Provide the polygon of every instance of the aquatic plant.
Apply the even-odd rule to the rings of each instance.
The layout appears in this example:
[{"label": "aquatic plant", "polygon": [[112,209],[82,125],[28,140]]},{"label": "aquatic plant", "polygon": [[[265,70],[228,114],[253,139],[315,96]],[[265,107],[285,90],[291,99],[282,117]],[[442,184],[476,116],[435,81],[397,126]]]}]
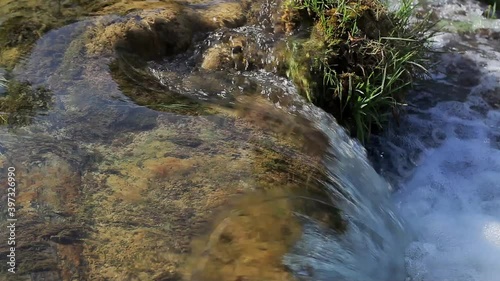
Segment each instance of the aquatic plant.
[{"label": "aquatic plant", "polygon": [[28,82],[20,82],[12,80],[10,82],[4,79],[0,82],[7,90],[6,95],[0,98],[0,125],[19,126],[24,126],[30,124],[33,117],[37,114],[39,110],[44,110],[48,109],[52,101],[52,95],[50,91],[41,87],[33,88]]},{"label": "aquatic plant", "polygon": [[[404,92],[411,86],[416,75],[426,72],[425,66],[426,43],[431,35],[429,31],[432,26],[427,18],[409,24],[414,8],[411,0],[403,0],[396,10],[390,11],[385,3],[377,0],[290,0],[285,3],[285,11],[294,10],[294,12],[286,12],[288,22],[294,22],[297,31],[290,41],[287,63],[287,74],[297,85],[301,93],[311,102],[331,113],[359,139],[364,142],[372,132],[382,128],[390,115],[398,117],[398,107],[404,103]],[[290,14],[297,15],[290,20]],[[300,30],[307,30],[306,34]]]},{"label": "aquatic plant", "polygon": [[482,2],[486,4],[488,4],[488,10],[493,9],[493,13],[497,12],[496,11],[496,5],[499,4],[500,4],[500,0],[480,0],[480,2]]},{"label": "aquatic plant", "polygon": [[488,5],[488,7],[486,11],[484,12],[484,16],[490,19],[496,19],[496,7],[497,3],[493,1],[492,4]]}]

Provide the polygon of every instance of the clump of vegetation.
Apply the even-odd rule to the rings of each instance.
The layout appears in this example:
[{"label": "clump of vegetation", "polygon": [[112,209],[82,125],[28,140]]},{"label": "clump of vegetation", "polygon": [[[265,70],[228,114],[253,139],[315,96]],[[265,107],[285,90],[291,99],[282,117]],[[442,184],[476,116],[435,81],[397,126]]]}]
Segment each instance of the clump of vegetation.
[{"label": "clump of vegetation", "polygon": [[[295,23],[299,22],[303,25],[296,27],[297,35],[290,43],[287,65],[287,74],[296,84],[303,95],[311,102],[331,113],[359,139],[364,142],[369,134],[381,128],[391,114],[398,117],[398,106],[403,104],[405,90],[412,85],[413,78],[420,73],[426,73],[423,64],[427,50],[426,43],[431,35],[428,31],[432,27],[427,17],[415,23],[409,23],[413,10],[411,0],[403,0],[399,8],[394,11],[389,11],[386,5],[378,0],[289,0],[284,3],[287,11],[294,9],[294,14],[299,18],[289,19]],[[307,30],[306,34],[300,34],[302,30]]]},{"label": "clump of vegetation", "polygon": [[34,116],[39,113],[40,110],[45,110],[49,108],[52,102],[52,95],[50,91],[42,87],[34,88],[27,82],[9,81],[3,79],[0,82],[7,90],[5,95],[0,98],[0,125],[19,126],[24,126],[30,124]]},{"label": "clump of vegetation", "polygon": [[497,7],[497,2],[493,1],[489,1],[489,4],[487,9],[483,14],[486,18],[491,19],[496,19]]}]

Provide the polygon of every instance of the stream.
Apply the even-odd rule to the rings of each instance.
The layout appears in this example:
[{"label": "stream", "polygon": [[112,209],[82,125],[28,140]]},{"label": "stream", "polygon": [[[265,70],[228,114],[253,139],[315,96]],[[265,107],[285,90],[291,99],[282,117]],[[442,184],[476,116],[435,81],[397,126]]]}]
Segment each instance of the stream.
[{"label": "stream", "polygon": [[[0,128],[1,174],[13,165],[18,172],[18,274],[14,278],[2,268],[0,280],[150,280],[235,281],[252,280],[349,281],[497,281],[500,275],[500,46],[500,20],[482,17],[486,6],[474,1],[442,0],[422,3],[423,10],[433,10],[444,28],[433,37],[429,76],[421,79],[410,92],[404,111],[382,134],[373,137],[365,147],[349,136],[333,117],[301,98],[292,82],[281,76],[279,50],[288,44],[283,36],[274,35],[271,14],[277,3],[267,0],[258,13],[259,24],[221,28],[196,35],[187,51],[142,64],[125,52],[115,56],[88,55],[88,30],[133,19],[139,15],[89,17],[45,33],[15,67],[10,77],[49,90],[52,96],[50,107],[28,116],[28,124]],[[239,44],[240,37],[252,61],[226,62],[224,70],[212,69],[206,55],[230,45]],[[0,191],[2,202],[6,201],[6,190]],[[201,4],[193,4],[193,10],[206,8]],[[3,265],[7,249],[1,248]]]}]

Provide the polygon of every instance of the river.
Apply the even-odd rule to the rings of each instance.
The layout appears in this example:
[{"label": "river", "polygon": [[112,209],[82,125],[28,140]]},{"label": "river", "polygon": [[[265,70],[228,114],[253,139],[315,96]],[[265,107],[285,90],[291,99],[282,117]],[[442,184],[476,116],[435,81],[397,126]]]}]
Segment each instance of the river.
[{"label": "river", "polygon": [[[293,84],[280,75],[279,51],[286,43],[286,38],[273,34],[272,15],[277,3],[267,0],[256,15],[259,23],[204,31],[192,38],[193,44],[185,51],[142,64],[125,52],[114,56],[92,54],[88,39],[96,35],[90,31],[142,17],[134,14],[127,16],[92,16],[45,33],[15,67],[9,77],[49,90],[52,96],[49,105],[21,114],[19,125],[1,128],[0,147],[3,172],[13,165],[18,171],[18,276],[0,270],[2,280],[210,280],[481,281],[497,281],[500,274],[500,82],[500,20],[483,18],[484,5],[475,1],[448,1],[422,2],[425,11],[432,9],[444,28],[434,36],[428,77],[421,78],[410,92],[402,115],[364,147],[345,132],[330,115],[300,98]],[[214,62],[205,59],[211,53],[223,57],[222,48],[243,44],[253,60]],[[206,9],[203,4],[192,4],[194,11]],[[2,244],[2,259],[7,250]]]}]

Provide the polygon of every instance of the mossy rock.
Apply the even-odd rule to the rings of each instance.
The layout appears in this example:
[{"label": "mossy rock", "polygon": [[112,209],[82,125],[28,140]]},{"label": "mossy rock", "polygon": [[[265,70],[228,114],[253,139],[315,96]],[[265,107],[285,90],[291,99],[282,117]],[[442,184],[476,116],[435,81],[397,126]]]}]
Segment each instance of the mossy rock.
[{"label": "mossy rock", "polygon": [[12,69],[21,58],[27,55],[37,40],[50,30],[64,26],[92,13],[106,5],[109,1],[94,1],[80,0],[52,1],[26,0],[24,1],[3,1],[0,5],[0,17],[4,19],[0,24],[0,66]]},{"label": "mossy rock", "polygon": [[8,125],[12,127],[29,125],[33,118],[42,111],[49,109],[52,103],[52,93],[48,90],[42,87],[32,87],[30,83],[11,80],[6,85],[6,92],[4,96],[0,98],[0,125]]},{"label": "mossy rock", "polygon": [[104,22],[98,22],[94,28],[88,32],[88,41],[86,47],[89,54],[97,55],[110,54],[116,50],[123,51],[139,56],[145,60],[154,60],[184,52],[190,46],[194,34],[212,30],[222,27],[240,27],[246,22],[245,10],[248,5],[241,3],[222,3],[210,5],[205,9],[195,9],[181,3],[185,1],[161,1],[154,5],[155,9],[150,9],[151,3],[146,1],[141,3],[150,3],[149,5],[129,5],[117,4],[104,9],[103,12],[110,12],[128,7],[137,7],[133,9],[124,9],[128,13],[120,21]]},{"label": "mossy rock", "polygon": [[[103,15],[126,15],[134,13],[145,21],[130,21],[126,24],[122,23],[107,28],[112,30],[102,29],[98,30],[96,46],[89,45],[90,52],[103,49],[100,45],[115,47],[116,44],[129,47],[150,57],[160,56],[174,52],[182,51],[190,43],[191,35],[194,31],[199,31],[221,27],[235,27],[243,25],[246,21],[245,10],[251,2],[239,3],[220,3],[216,5],[209,5],[206,9],[196,10],[184,4],[199,4],[207,1],[188,0],[180,1],[169,0],[149,1],[131,0],[127,1],[113,0],[100,1],[80,0],[52,1],[27,0],[23,1],[5,1],[0,4],[0,17],[4,19],[0,24],[0,66],[12,69],[20,59],[28,54],[36,41],[48,31],[74,22],[88,16]],[[159,44],[167,44],[167,48],[160,47]]]},{"label": "mossy rock", "polygon": [[426,49],[425,42],[428,36],[424,33],[431,27],[426,21],[409,27],[409,18],[411,14],[411,3],[407,1],[402,4],[400,10],[390,13],[384,3],[377,0],[322,1],[306,0],[287,0],[283,5],[285,26],[295,27],[295,35],[288,38],[291,42],[287,60],[287,75],[297,86],[300,93],[313,103],[330,113],[355,136],[364,141],[370,133],[375,132],[382,127],[387,118],[403,100],[405,90],[410,87],[415,75],[422,71],[421,66]]}]

